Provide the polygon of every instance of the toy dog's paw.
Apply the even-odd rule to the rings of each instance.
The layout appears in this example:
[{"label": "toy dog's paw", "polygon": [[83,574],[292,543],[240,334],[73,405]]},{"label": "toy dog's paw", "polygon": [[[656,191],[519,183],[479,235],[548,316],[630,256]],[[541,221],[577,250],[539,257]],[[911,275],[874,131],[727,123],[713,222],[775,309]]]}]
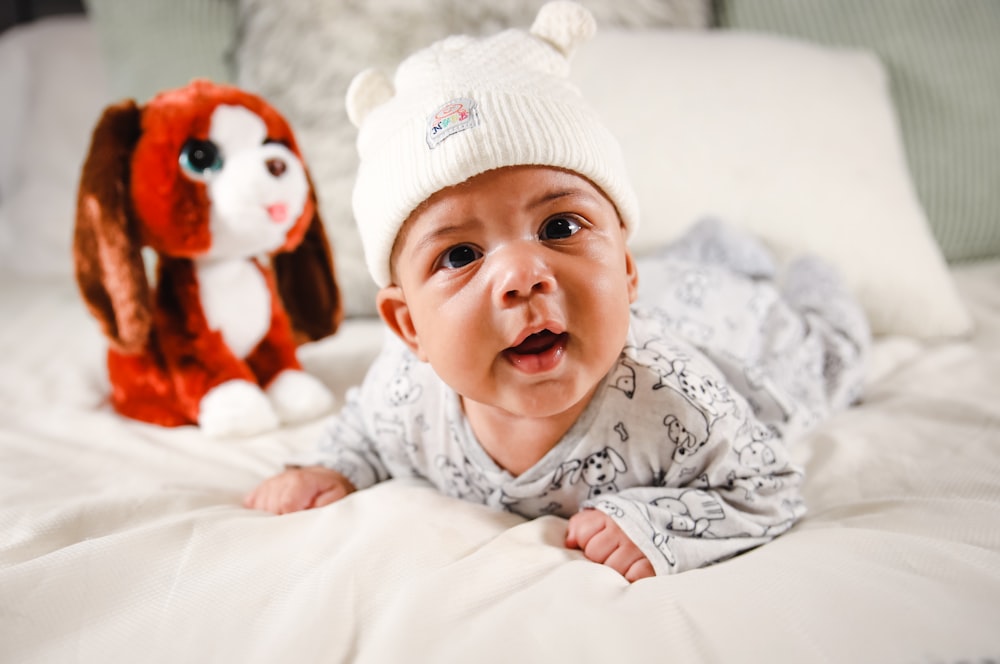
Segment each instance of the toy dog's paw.
[{"label": "toy dog's paw", "polygon": [[281,424],[267,397],[257,385],[244,380],[230,380],[209,390],[201,400],[199,410],[198,423],[204,434],[215,437],[250,435],[275,429]]},{"label": "toy dog's paw", "polygon": [[313,419],[332,410],[335,399],[328,389],[316,378],[302,371],[296,370],[285,370],[278,375],[265,390],[275,411],[282,422],[289,423],[301,422]]}]

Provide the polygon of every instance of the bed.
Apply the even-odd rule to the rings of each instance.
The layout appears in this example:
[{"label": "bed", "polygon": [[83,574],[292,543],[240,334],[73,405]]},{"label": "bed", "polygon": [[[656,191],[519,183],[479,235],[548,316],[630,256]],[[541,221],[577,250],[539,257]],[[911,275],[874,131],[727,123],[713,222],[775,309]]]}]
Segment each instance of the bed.
[{"label": "bed", "polygon": [[[300,358],[339,398],[359,380],[384,339],[344,207],[351,163],[350,137],[329,124],[346,72],[382,59],[385,66],[437,29],[484,28],[532,15],[537,2],[509,3],[510,15],[470,3],[373,1],[350,14],[345,3],[177,2],[170,18],[92,0],[86,14],[48,18],[0,32],[0,391],[0,662],[584,661],[773,662],[997,662],[1000,658],[1000,210],[996,201],[1000,148],[997,90],[978,90],[974,140],[956,154],[928,148],[959,123],[946,104],[912,110],[928,78],[898,75],[920,40],[910,38],[904,52],[879,52],[877,13],[851,41],[833,34],[822,2],[590,2],[605,29],[576,55],[575,73],[619,133],[635,176],[644,216],[634,249],[641,256],[678,233],[694,217],[713,214],[757,230],[782,257],[805,251],[821,252],[840,267],[870,314],[875,340],[863,401],[819,426],[792,450],[806,470],[807,517],[776,541],[715,566],[628,584],[614,572],[562,547],[566,521],[553,516],[532,520],[444,497],[417,480],[391,480],[325,508],[278,517],[242,509],[241,496],[320,435],[322,420],[246,438],[214,440],[192,427],[161,428],[121,418],[108,405],[103,339],[72,281],[69,246],[76,181],[92,125],[104,105],[126,94],[140,98],[191,73],[229,79],[272,97],[295,124],[317,180],[349,314],[335,336],[300,347]],[[989,35],[1000,23],[995,3],[970,1],[956,43],[979,50],[965,71],[995,77],[1000,58]],[[165,34],[188,21],[179,59],[166,68],[138,21],[152,22]],[[387,47],[358,38],[360,21],[394,36],[400,21],[414,28]],[[443,6],[451,18],[423,30],[418,17]],[[948,3],[919,2],[932,25]],[[916,12],[909,12],[907,35],[919,35]],[[331,44],[344,44],[344,63],[331,56]],[[136,59],[117,57],[142,42]]]}]

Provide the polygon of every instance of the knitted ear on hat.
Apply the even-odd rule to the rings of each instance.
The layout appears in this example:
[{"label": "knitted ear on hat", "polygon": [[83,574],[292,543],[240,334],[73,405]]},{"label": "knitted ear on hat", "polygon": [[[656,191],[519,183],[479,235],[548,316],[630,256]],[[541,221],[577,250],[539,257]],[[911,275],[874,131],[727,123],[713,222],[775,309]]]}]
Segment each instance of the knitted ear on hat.
[{"label": "knitted ear on hat", "polygon": [[541,7],[530,30],[531,34],[550,43],[566,57],[570,57],[578,45],[591,38],[597,31],[596,21],[589,11],[575,2],[555,1]]},{"label": "knitted ear on hat", "polygon": [[381,71],[371,68],[358,73],[352,80],[346,93],[346,108],[349,120],[359,129],[371,110],[391,99],[395,92],[391,81]]}]

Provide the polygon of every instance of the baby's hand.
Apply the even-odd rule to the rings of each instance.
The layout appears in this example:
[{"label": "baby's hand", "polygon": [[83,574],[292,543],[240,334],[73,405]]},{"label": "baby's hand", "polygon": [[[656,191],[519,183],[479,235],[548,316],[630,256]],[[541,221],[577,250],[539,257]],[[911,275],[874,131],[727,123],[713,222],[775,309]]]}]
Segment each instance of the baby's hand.
[{"label": "baby's hand", "polygon": [[253,491],[245,497],[243,503],[246,508],[263,510],[277,514],[284,514],[307,509],[322,507],[338,500],[355,491],[353,484],[340,473],[320,466],[311,466],[289,469],[264,481]]},{"label": "baby's hand", "polygon": [[572,516],[569,520],[565,545],[569,548],[580,548],[589,560],[606,565],[619,572],[630,582],[647,577],[656,576],[651,564],[635,544],[607,514],[595,509],[585,509]]}]

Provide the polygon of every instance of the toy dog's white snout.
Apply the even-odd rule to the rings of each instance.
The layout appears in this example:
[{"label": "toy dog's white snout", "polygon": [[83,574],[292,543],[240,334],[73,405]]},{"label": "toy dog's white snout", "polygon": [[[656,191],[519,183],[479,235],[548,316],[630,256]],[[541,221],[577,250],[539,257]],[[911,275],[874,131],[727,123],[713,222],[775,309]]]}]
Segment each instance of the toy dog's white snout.
[{"label": "toy dog's white snout", "polygon": [[304,211],[309,195],[309,184],[304,165],[285,144],[267,141],[267,129],[262,119],[250,110],[240,106],[219,106],[212,114],[209,139],[219,150],[221,166],[205,181],[211,205],[210,224],[212,243],[209,258],[227,258],[244,257],[270,252],[284,245],[288,231]]}]

